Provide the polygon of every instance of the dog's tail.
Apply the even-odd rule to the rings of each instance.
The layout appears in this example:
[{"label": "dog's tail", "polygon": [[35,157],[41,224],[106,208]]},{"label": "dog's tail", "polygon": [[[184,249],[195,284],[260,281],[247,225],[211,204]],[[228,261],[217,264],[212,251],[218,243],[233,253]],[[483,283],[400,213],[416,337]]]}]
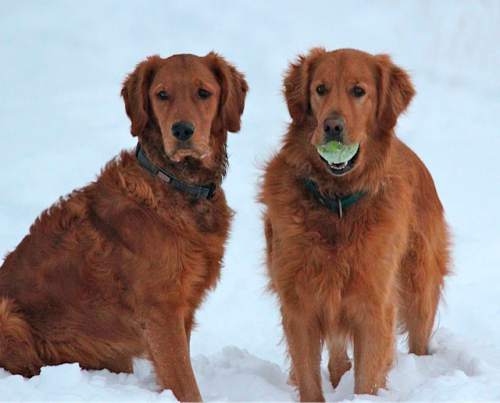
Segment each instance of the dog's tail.
[{"label": "dog's tail", "polygon": [[28,377],[39,374],[42,363],[40,358],[36,350],[33,334],[31,327],[24,317],[20,309],[12,299],[0,297],[0,367],[5,369],[14,374],[19,374]]}]

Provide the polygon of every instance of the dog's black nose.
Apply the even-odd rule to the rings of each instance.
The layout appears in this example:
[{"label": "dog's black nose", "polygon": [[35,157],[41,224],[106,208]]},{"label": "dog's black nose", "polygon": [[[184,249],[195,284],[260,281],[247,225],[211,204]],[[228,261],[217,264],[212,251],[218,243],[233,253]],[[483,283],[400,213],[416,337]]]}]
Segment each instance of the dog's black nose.
[{"label": "dog's black nose", "polygon": [[181,121],[180,121],[173,124],[171,129],[174,137],[181,141],[186,141],[190,139],[194,133],[195,129],[194,125],[189,122]]},{"label": "dog's black nose", "polygon": [[345,122],[342,116],[336,116],[327,118],[324,122],[323,126],[325,134],[325,142],[334,141],[343,142],[345,129]]}]

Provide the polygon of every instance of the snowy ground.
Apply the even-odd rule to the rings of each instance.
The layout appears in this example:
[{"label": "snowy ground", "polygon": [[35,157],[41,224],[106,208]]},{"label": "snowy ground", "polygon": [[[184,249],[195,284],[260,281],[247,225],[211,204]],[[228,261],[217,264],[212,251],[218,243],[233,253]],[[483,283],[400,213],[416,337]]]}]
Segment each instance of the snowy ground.
[{"label": "snowy ground", "polygon": [[[335,392],[324,375],[324,387],[328,400],[500,400],[500,181],[498,154],[500,147],[500,1],[336,1],[240,1],[129,2],[125,1],[4,1],[0,3],[0,130],[3,168],[0,173],[0,254],[15,248],[35,217],[60,196],[90,181],[105,162],[121,150],[134,145],[119,94],[121,79],[145,56],[157,53],[164,56],[180,52],[204,54],[215,48],[247,74],[250,88],[242,132],[229,138],[230,172],[224,184],[230,205],[237,211],[221,281],[198,314],[199,326],[192,339],[193,362],[202,393],[206,400],[291,400],[297,397],[286,382],[286,365],[276,301],[264,292],[263,239],[258,206],[255,202],[259,167],[277,147],[289,117],[280,94],[281,75],[291,58],[312,46],[323,45],[328,48],[350,47],[391,54],[396,62],[410,71],[419,92],[407,115],[399,123],[398,134],[422,157],[433,174],[454,235],[454,276],[449,279],[432,342],[432,357],[408,356],[402,337],[395,367],[390,373],[388,388],[377,397],[353,396],[353,371],[346,374]],[[27,380],[0,370],[0,400],[173,400],[170,392],[157,393],[150,364],[140,360],[133,375],[81,371],[75,364],[44,368],[40,376]]]}]

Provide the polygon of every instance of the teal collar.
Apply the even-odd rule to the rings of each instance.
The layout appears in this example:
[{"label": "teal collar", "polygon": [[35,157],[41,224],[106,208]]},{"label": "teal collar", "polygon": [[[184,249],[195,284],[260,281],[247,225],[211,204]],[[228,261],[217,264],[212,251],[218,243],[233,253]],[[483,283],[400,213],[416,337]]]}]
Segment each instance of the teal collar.
[{"label": "teal collar", "polygon": [[321,193],[317,184],[317,183],[310,179],[305,179],[304,182],[306,188],[312,195],[316,200],[319,203],[330,210],[338,214],[339,218],[343,218],[343,210],[353,205],[366,195],[366,192],[361,191],[348,195],[344,196],[340,196],[336,195],[333,197],[328,196]]}]

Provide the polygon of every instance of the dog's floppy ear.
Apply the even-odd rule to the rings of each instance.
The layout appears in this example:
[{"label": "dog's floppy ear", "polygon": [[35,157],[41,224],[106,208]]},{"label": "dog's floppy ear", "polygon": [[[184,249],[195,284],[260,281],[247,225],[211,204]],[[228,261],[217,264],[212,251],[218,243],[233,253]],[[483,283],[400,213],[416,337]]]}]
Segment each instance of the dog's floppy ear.
[{"label": "dog's floppy ear", "polygon": [[148,91],[156,69],[161,59],[160,57],[155,55],[147,58],[146,60],[138,64],[133,72],[128,75],[123,84],[121,95],[124,100],[126,112],[131,122],[131,132],[133,136],[140,136],[148,125],[149,119],[149,102]]},{"label": "dog's floppy ear", "polygon": [[307,56],[300,55],[295,63],[291,63],[285,75],[284,82],[284,93],[290,115],[296,123],[302,122],[310,111],[310,97],[309,90],[311,70],[314,63],[318,58],[327,52],[322,48],[313,48]]},{"label": "dog's floppy ear", "polygon": [[407,72],[394,64],[388,55],[383,54],[375,56],[377,62],[378,74],[378,92],[377,119],[381,126],[382,131],[389,131],[393,129],[396,124],[399,115],[405,111],[415,94],[415,90]]},{"label": "dog's floppy ear", "polygon": [[231,132],[239,132],[241,124],[241,116],[244,110],[245,100],[248,90],[248,86],[243,74],[238,71],[233,65],[229,63],[221,56],[214,52],[211,52],[205,56],[221,87],[219,111],[221,123],[224,129]]}]

